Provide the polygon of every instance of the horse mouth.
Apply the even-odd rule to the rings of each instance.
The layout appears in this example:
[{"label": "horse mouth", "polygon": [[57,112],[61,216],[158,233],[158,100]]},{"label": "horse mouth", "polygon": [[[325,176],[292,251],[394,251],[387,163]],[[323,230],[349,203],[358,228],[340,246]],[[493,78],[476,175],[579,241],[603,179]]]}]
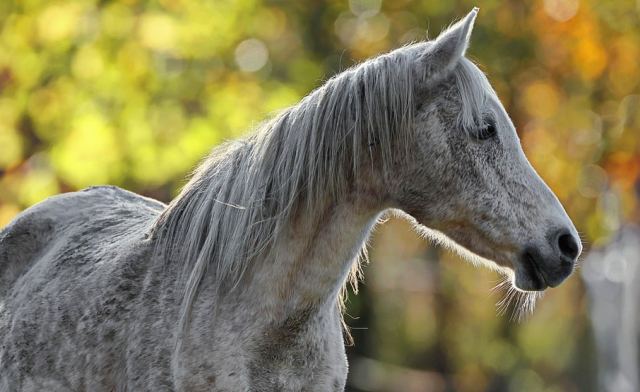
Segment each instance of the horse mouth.
[{"label": "horse mouth", "polygon": [[549,287],[550,287],[539,265],[535,252],[529,249],[523,253],[522,258],[522,264],[527,276],[530,280],[531,287],[527,287],[526,290],[533,291],[541,291]]}]

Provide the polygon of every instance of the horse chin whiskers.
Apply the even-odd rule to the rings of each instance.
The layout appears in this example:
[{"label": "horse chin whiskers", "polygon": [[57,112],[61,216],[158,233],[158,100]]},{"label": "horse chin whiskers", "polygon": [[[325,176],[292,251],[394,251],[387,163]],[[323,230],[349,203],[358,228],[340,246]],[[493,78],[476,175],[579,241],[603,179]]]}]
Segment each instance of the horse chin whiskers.
[{"label": "horse chin whiskers", "polygon": [[518,288],[513,284],[513,274],[506,274],[492,290],[492,293],[499,293],[502,297],[496,304],[497,313],[503,316],[508,315],[509,319],[514,322],[521,322],[527,319],[534,311],[537,300],[543,296],[543,292],[535,291],[525,291]]}]

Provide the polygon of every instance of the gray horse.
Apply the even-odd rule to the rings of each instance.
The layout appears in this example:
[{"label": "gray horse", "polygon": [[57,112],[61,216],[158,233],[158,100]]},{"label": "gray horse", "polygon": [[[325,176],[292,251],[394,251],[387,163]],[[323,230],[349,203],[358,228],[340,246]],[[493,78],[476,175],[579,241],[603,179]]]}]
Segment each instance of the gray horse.
[{"label": "gray horse", "polygon": [[298,103],[264,124],[253,136],[216,148],[177,197],[168,206],[115,187],[97,187],[53,197],[21,213],[0,235],[0,391],[343,391],[347,370],[342,328],[341,293],[347,282],[358,275],[357,267],[370,231],[385,211],[401,211],[423,234],[505,274],[513,286],[525,293],[559,285],[573,270],[582,245],[563,207],[525,159],[513,125],[483,73],[464,56],[476,15],[476,9],[434,40],[402,47],[337,75]]}]

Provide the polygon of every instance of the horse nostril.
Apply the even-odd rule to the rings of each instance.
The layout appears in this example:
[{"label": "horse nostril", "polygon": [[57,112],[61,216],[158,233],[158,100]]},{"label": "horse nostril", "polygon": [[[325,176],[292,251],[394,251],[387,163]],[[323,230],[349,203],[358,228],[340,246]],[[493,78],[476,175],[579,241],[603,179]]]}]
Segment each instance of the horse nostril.
[{"label": "horse nostril", "polygon": [[563,256],[573,261],[575,259],[576,259],[579,253],[579,246],[574,236],[566,232],[559,235],[558,240],[558,245],[559,249]]}]

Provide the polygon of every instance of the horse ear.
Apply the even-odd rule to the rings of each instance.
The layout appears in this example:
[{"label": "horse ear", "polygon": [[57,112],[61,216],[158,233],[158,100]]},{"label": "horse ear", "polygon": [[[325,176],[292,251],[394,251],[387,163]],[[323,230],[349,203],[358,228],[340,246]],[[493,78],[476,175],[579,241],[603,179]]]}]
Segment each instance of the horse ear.
[{"label": "horse ear", "polygon": [[421,54],[419,60],[422,70],[429,79],[446,74],[454,68],[458,61],[465,53],[469,43],[471,33],[479,8],[475,7],[467,16],[454,24],[439,35],[427,48],[425,52]]}]

